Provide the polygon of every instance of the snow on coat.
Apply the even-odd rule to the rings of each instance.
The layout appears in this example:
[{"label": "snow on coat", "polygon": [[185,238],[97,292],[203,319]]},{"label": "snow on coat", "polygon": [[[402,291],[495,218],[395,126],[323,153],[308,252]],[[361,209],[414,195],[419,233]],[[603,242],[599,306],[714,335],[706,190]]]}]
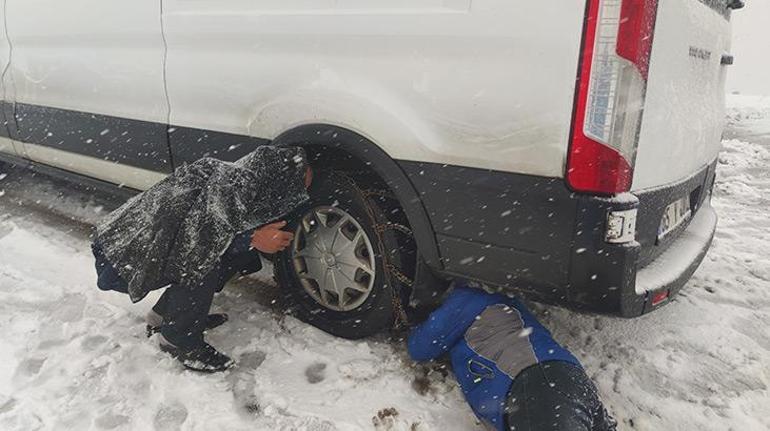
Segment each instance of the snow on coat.
[{"label": "snow on coat", "polygon": [[132,302],[138,302],[149,292],[174,282],[195,285],[211,270],[237,233],[260,226],[284,216],[309,199],[304,183],[304,175],[307,164],[304,150],[295,147],[283,148],[262,146],[235,162],[227,162],[211,158],[203,158],[191,164],[182,165],[166,178],[144,192],[134,197],[110,214],[97,228],[95,241],[128,285],[128,292]]}]

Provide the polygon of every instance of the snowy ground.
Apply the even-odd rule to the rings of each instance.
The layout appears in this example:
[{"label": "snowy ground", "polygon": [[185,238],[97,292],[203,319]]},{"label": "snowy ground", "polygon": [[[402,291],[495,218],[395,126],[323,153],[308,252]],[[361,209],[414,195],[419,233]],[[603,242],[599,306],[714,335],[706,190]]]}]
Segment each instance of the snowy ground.
[{"label": "snowy ground", "polygon": [[[39,177],[8,171],[0,164],[0,430],[44,429],[273,430],[469,430],[480,429],[452,380],[439,370],[417,367],[408,360],[401,343],[386,338],[355,342],[336,339],[281,313],[276,301],[281,291],[260,278],[236,282],[216,299],[215,308],[230,312],[231,323],[210,333],[210,342],[239,359],[240,366],[229,374],[205,376],[184,371],[143,336],[142,319],[153,298],[132,306],[124,296],[97,291],[88,246],[88,225],[117,204],[108,198],[80,193]],[[700,269],[674,302],[654,314],[632,320],[581,315],[558,308],[537,306],[537,311],[559,340],[574,350],[596,382],[604,399],[624,430],[770,430],[770,121],[770,98],[730,97],[729,127],[713,202],[721,218],[714,245]]]}]

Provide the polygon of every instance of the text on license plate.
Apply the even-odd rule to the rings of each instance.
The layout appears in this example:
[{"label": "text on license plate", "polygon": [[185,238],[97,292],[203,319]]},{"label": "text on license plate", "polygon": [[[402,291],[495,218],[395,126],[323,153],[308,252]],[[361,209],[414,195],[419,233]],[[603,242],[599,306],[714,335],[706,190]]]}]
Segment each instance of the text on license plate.
[{"label": "text on license plate", "polygon": [[690,218],[691,214],[689,199],[690,198],[686,196],[669,204],[665,209],[660,223],[657,236],[659,240],[665,237],[679,226]]}]

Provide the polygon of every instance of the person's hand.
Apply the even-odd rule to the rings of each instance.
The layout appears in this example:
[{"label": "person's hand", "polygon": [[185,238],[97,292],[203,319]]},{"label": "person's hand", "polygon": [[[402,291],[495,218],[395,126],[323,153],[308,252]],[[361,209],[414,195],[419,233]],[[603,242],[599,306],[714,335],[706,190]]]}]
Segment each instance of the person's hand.
[{"label": "person's hand", "polygon": [[293,233],[280,230],[288,224],[284,221],[280,221],[265,225],[255,230],[251,238],[251,246],[261,252],[271,254],[284,250],[291,242],[293,238]]}]

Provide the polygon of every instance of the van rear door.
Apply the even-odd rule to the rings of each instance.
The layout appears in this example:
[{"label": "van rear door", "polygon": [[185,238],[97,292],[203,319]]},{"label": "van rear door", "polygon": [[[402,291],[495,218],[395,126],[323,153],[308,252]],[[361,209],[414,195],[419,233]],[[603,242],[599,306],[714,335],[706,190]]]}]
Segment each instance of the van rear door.
[{"label": "van rear door", "polygon": [[660,0],[658,6],[644,108],[633,175],[632,190],[637,191],[661,186],[685,179],[713,160],[718,153],[724,121],[724,101],[725,67],[722,56],[729,64],[730,32],[730,10],[727,5],[730,0]]}]

